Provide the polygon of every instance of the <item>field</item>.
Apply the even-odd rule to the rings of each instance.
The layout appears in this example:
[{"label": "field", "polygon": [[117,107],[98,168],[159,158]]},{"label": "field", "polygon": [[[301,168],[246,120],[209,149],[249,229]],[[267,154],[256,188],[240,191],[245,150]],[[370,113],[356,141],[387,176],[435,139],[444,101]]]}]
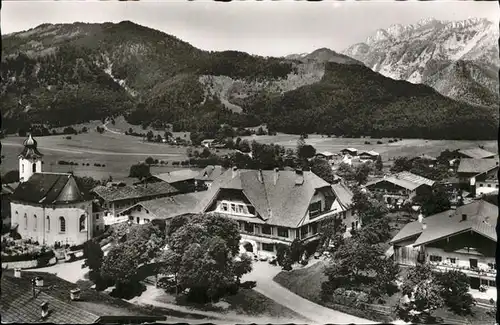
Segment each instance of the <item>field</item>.
[{"label": "field", "polygon": [[[484,145],[485,149],[494,152],[498,152],[497,141],[470,141],[446,140],[404,139],[395,143],[389,143],[389,139],[353,138],[330,138],[319,135],[311,135],[305,139],[306,143],[314,146],[318,152],[327,151],[334,153],[339,153],[342,149],[352,147],[358,149],[358,152],[369,150],[373,150],[381,154],[383,160],[385,161],[395,157],[404,156],[416,156],[425,154],[437,157],[440,153],[446,149],[450,150],[472,148]],[[287,148],[295,148],[299,135],[278,134],[275,136],[257,136],[255,135],[242,138],[250,141],[255,140],[262,143],[272,143],[281,145]],[[382,144],[377,144],[377,140],[383,142]],[[372,144],[364,144],[367,140]]]},{"label": "field", "polygon": [[[186,148],[157,143],[151,143],[143,142],[141,138],[127,135],[108,132],[100,134],[92,130],[88,133],[73,135],[68,139],[63,135],[41,137],[37,137],[38,147],[44,157],[43,170],[47,172],[65,172],[72,171],[79,176],[89,176],[99,179],[106,178],[111,175],[114,179],[122,179],[128,176],[129,169],[131,165],[144,160],[149,156],[160,160],[169,161],[168,165],[164,167],[152,167],[150,172],[155,173],[165,172],[177,169],[171,166],[172,161],[186,160]],[[2,140],[2,162],[0,168],[2,174],[10,170],[18,169],[18,155],[21,151],[24,137],[9,137]],[[59,160],[77,162],[78,166],[57,165]],[[103,167],[95,167],[94,163],[106,165]],[[82,163],[89,163],[89,166],[82,166]]]}]

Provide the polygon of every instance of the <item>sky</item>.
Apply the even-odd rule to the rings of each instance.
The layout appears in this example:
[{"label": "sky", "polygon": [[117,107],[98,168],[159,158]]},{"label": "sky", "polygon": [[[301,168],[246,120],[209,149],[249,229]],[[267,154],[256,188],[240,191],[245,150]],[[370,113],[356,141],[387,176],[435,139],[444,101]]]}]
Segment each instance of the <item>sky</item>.
[{"label": "sky", "polygon": [[229,3],[220,3],[209,1],[177,1],[173,0],[120,2],[116,1],[71,1],[11,0],[2,2],[1,19],[2,34],[30,29],[44,23],[100,22],[118,22],[127,20],[171,34],[201,49],[218,51],[225,50],[237,50],[265,56],[283,56],[288,54],[309,52],[325,47],[337,51],[341,51],[353,44],[363,41],[378,29],[387,28],[394,24],[411,24],[427,18],[434,18],[440,20],[461,20],[471,18],[485,18],[498,23],[500,11],[496,1],[392,1],[325,1],[321,2],[289,1],[237,1]]}]

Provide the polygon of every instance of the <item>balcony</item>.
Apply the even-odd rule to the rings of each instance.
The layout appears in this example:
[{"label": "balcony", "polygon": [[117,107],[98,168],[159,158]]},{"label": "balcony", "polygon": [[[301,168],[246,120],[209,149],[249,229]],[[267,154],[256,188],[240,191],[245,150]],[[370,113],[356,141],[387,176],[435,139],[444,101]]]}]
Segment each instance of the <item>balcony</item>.
[{"label": "balcony", "polygon": [[243,230],[240,230],[241,235],[243,240],[246,237],[255,237],[260,238],[265,240],[261,242],[270,243],[275,242],[279,242],[285,244],[291,244],[292,240],[294,239],[281,237],[274,235],[259,234],[247,232]]},{"label": "balcony", "polygon": [[443,272],[454,270],[461,271],[469,276],[482,276],[495,278],[497,273],[496,269],[481,269],[455,265],[449,263],[437,262],[428,262],[437,270]]}]

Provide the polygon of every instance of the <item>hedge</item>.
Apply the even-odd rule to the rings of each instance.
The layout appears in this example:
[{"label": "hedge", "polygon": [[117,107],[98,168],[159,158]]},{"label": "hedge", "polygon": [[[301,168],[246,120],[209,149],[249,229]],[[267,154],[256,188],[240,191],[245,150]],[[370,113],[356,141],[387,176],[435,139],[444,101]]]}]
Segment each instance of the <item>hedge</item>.
[{"label": "hedge", "polygon": [[1,260],[2,258],[2,262],[17,262],[22,261],[37,260],[46,259],[50,260],[51,258],[56,256],[52,250],[44,253],[31,253],[16,255],[2,255]]}]

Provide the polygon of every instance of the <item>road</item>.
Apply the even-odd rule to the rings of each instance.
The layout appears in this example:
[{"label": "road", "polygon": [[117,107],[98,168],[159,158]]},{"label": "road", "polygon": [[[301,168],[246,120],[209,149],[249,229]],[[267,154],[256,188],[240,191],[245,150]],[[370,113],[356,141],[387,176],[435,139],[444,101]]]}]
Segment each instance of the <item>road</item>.
[{"label": "road", "polygon": [[257,286],[253,289],[280,304],[292,310],[305,318],[309,319],[316,324],[348,324],[352,323],[361,324],[376,324],[376,322],[354,316],[321,306],[297,295],[280,285],[273,280],[274,276],[281,271],[281,267],[273,266],[266,262],[253,262],[253,271],[243,277],[242,281],[257,281]]}]

